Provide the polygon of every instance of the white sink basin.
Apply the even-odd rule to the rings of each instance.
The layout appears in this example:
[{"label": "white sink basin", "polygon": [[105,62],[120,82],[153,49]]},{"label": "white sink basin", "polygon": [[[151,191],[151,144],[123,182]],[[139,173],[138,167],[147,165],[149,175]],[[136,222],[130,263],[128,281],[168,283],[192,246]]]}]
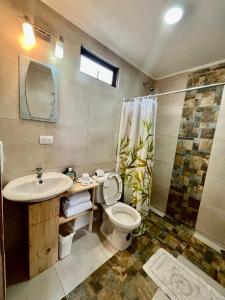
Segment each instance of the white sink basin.
[{"label": "white sink basin", "polygon": [[45,172],[42,177],[43,182],[41,185],[39,182],[36,174],[22,177],[13,180],[6,185],[3,190],[3,195],[6,199],[14,201],[23,202],[38,202],[53,198],[68,190],[74,184],[71,178],[61,173],[55,172]]}]

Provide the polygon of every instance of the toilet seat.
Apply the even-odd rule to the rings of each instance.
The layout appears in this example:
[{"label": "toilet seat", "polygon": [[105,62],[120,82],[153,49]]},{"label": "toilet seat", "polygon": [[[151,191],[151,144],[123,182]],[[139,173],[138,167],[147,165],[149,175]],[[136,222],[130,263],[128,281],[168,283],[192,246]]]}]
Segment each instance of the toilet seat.
[{"label": "toilet seat", "polygon": [[105,180],[103,186],[103,194],[106,205],[109,206],[116,203],[121,198],[122,192],[122,180],[119,174],[115,173],[109,173],[109,174]]},{"label": "toilet seat", "polygon": [[106,212],[111,222],[118,227],[127,231],[131,231],[138,227],[140,225],[141,221],[141,216],[139,212],[135,209],[129,205],[120,202],[117,203],[109,207],[105,208],[105,212]]},{"label": "toilet seat", "polygon": [[105,204],[102,204],[103,207],[111,222],[116,226],[122,231],[126,231],[130,232],[139,226],[141,222],[141,217],[138,211],[129,205],[117,201],[121,198],[122,190],[122,180],[118,173],[110,173],[105,180],[103,186],[103,193]]}]

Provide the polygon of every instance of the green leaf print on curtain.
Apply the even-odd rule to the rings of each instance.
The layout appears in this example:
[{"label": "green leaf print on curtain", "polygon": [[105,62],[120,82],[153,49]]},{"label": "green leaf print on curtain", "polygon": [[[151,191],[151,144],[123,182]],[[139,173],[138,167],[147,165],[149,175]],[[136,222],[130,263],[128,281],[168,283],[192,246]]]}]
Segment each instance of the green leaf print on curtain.
[{"label": "green leaf print on curtain", "polygon": [[155,97],[143,97],[124,102],[121,115],[120,130],[118,143],[117,160],[117,172],[119,172],[123,180],[124,186],[124,202],[136,208],[141,213],[142,219],[142,224],[139,229],[139,233],[144,231],[144,220],[149,211],[152,183],[152,175],[154,152],[154,141],[155,121],[157,109],[157,101]]}]

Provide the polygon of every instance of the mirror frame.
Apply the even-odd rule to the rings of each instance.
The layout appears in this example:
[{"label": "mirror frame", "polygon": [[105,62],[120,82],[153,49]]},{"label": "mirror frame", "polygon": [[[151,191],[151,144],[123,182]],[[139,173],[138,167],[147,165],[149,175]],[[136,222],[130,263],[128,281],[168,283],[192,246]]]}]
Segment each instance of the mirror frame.
[{"label": "mirror frame", "polygon": [[[31,58],[27,56],[20,54],[19,57],[19,100],[20,98],[19,105],[19,109],[20,119],[31,120],[46,122],[57,122],[58,117],[59,103],[59,72],[56,66],[38,61]],[[53,79],[53,83],[55,92],[55,98],[54,105],[53,105],[51,117],[48,119],[33,117],[30,115],[26,94],[26,77],[30,62],[34,62],[42,66],[47,67],[51,70],[52,75]]]}]

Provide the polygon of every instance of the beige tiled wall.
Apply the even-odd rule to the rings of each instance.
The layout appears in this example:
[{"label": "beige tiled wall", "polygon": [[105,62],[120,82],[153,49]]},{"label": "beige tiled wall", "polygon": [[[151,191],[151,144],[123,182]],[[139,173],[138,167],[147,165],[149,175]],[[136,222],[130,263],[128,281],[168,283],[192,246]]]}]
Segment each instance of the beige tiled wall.
[{"label": "beige tiled wall", "polygon": [[[122,99],[126,97],[132,97],[145,94],[142,83],[146,82],[149,78],[98,42],[39,1],[33,0],[6,0],[0,2],[0,18],[1,36],[0,59],[0,140],[4,142],[6,160],[4,178],[4,182],[23,175],[33,173],[35,168],[40,166],[47,170],[57,170],[61,171],[68,166],[73,166],[79,175],[85,171],[92,173],[98,166],[106,170],[113,170],[115,165],[115,157]],[[58,122],[54,124],[29,121],[19,119],[18,58],[19,52],[35,59],[57,65],[60,71],[59,106],[59,115]],[[119,77],[119,88],[114,88],[83,74],[79,70],[81,44],[108,60],[120,68]],[[62,34],[65,41],[64,60],[53,60],[54,44],[38,38],[36,46],[29,52],[21,48],[18,37],[22,34],[21,29],[22,22],[17,16],[26,14],[34,18],[37,25],[55,34]],[[54,135],[54,145],[39,145],[39,135]]]},{"label": "beige tiled wall", "polygon": [[215,241],[225,247],[225,93],[224,91],[220,109],[214,139],[210,157],[208,169],[198,216],[196,227],[196,230],[204,235],[210,239]]},{"label": "beige tiled wall", "polygon": [[[156,127],[156,134],[155,157],[153,172],[153,183],[152,192],[151,205],[161,211],[165,213],[172,171],[177,142],[178,135],[180,124],[184,98],[184,93],[179,94],[176,94],[158,97],[158,109]],[[179,89],[186,88],[187,80],[187,73],[181,75],[175,76],[160,80],[156,82],[156,89],[161,93]]]}]

